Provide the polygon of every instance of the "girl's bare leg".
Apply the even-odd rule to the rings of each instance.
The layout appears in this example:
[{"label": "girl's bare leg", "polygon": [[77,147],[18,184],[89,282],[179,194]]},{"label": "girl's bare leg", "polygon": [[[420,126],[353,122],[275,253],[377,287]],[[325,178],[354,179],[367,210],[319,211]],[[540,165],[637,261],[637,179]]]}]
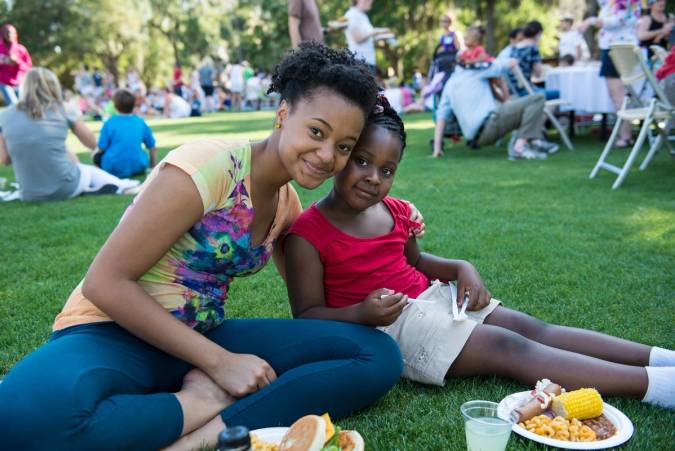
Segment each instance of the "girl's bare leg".
[{"label": "girl's bare leg", "polygon": [[648,378],[645,368],[615,363],[547,346],[529,339],[505,328],[484,324],[476,326],[465,346],[448,371],[448,376],[499,375],[515,379],[529,386],[533,386],[537,380],[548,378],[570,390],[585,387],[596,387],[602,394],[643,398],[648,387]]},{"label": "girl's bare leg", "polygon": [[600,333],[583,329],[549,324],[523,313],[500,306],[487,317],[484,323],[505,328],[536,342],[549,346],[593,357],[612,362],[637,366],[648,366],[652,347],[642,344]]}]

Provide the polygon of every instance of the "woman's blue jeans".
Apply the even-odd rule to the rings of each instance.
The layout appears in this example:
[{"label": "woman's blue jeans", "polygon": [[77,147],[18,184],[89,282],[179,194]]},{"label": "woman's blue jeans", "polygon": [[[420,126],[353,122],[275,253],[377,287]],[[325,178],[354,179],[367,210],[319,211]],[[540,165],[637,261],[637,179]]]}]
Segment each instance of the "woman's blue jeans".
[{"label": "woman's blue jeans", "polygon": [[[192,366],[149,345],[113,322],[74,326],[54,333],[50,341],[23,359],[9,372],[0,386],[0,449],[101,450],[151,450],[167,446],[179,438],[183,424],[183,413],[174,392],[180,389],[183,378]],[[221,412],[222,420],[229,425],[244,425],[253,428],[289,425],[302,415],[329,413],[336,419],[363,408],[380,398],[397,382],[402,370],[402,360],[396,343],[385,334],[373,328],[335,321],[270,319],[229,319],[205,336],[232,352],[258,355],[272,365],[278,377],[273,383],[241,399]]]}]

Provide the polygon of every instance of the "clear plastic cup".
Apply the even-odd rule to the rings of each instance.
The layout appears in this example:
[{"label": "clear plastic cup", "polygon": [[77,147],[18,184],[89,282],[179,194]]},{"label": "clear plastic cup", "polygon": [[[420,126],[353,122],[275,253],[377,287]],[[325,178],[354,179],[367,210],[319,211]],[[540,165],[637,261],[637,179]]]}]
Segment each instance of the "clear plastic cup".
[{"label": "clear plastic cup", "polygon": [[487,401],[477,400],[463,403],[460,409],[465,421],[465,431],[468,451],[505,451],[512,429],[512,423],[499,417],[497,413],[498,403]]},{"label": "clear plastic cup", "polygon": [[6,188],[8,183],[8,179],[3,177],[0,177],[0,190],[1,190]]}]

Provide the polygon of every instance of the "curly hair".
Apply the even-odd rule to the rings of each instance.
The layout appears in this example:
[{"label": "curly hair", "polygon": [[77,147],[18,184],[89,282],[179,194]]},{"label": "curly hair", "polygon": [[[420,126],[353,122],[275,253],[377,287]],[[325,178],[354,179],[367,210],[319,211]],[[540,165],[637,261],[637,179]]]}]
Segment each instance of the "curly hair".
[{"label": "curly hair", "polygon": [[364,116],[368,115],[375,102],[378,90],[375,80],[365,63],[356,59],[353,53],[345,49],[336,50],[314,41],[302,42],[298,49],[290,51],[276,67],[272,77],[272,82],[267,92],[269,94],[275,92],[281,94],[281,99],[285,100],[292,106],[298,99],[310,99],[317,88],[327,88],[342,96],[362,109]]},{"label": "curly hair", "polygon": [[406,146],[406,134],[403,121],[393,108],[392,108],[387,99],[383,95],[379,95],[373,108],[367,119],[365,127],[372,126],[379,126],[396,134],[400,139],[402,145],[400,158],[402,159],[404,150]]}]

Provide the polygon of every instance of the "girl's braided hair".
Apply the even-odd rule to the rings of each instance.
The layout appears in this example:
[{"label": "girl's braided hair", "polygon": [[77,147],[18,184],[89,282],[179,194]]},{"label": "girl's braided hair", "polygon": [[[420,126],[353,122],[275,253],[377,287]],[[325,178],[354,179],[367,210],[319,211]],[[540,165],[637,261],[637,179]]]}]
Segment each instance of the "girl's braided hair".
[{"label": "girl's braided hair", "polygon": [[391,106],[385,96],[380,94],[377,98],[376,102],[366,122],[366,126],[375,125],[386,129],[396,134],[400,138],[402,146],[401,149],[401,159],[406,145],[406,134],[403,121],[393,108]]},{"label": "girl's braided hair", "polygon": [[267,93],[277,92],[292,106],[296,100],[303,98],[311,98],[317,88],[328,88],[361,108],[365,116],[371,111],[376,99],[378,88],[373,76],[364,62],[356,59],[353,53],[345,49],[336,50],[314,41],[302,42],[298,49],[290,51],[276,67],[272,77],[272,82]]}]

